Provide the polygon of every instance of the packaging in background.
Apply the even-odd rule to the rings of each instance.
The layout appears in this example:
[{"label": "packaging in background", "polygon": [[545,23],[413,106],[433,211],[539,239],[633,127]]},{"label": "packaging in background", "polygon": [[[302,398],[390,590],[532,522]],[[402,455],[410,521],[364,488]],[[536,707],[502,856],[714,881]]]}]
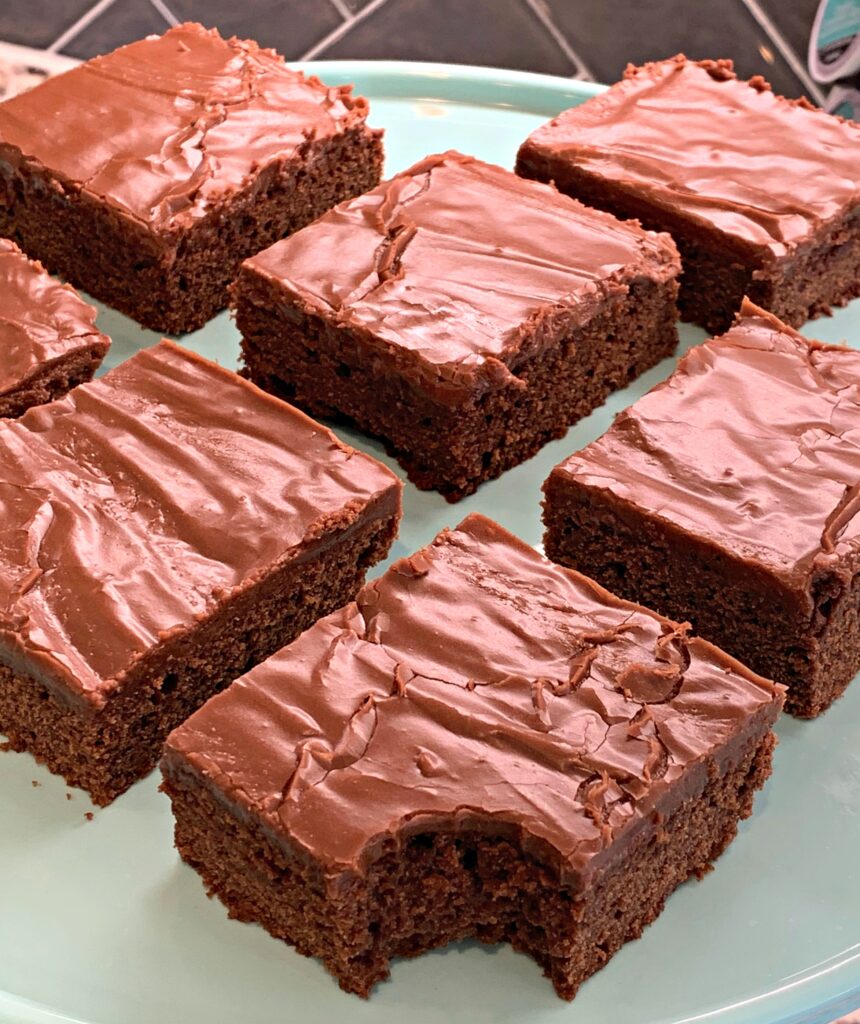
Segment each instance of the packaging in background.
[{"label": "packaging in background", "polygon": [[860,76],[852,80],[835,85],[828,94],[826,108],[828,112],[853,120],[860,121]]},{"label": "packaging in background", "polygon": [[809,43],[808,60],[811,73],[819,82],[830,83],[860,73],[860,0],[821,0],[813,25]]},{"label": "packaging in background", "polygon": [[834,85],[827,97],[825,108],[831,113],[860,122],[860,0],[821,0],[811,31],[808,49],[808,66],[813,77],[820,82]]}]

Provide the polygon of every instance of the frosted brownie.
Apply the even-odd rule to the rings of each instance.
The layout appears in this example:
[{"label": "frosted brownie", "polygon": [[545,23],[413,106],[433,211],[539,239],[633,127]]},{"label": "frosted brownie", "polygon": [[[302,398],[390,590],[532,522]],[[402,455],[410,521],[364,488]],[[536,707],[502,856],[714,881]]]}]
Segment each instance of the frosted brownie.
[{"label": "frosted brownie", "polygon": [[525,182],[503,169],[451,152],[429,157],[358,199],[347,201],[309,227],[243,263],[237,285],[237,318],[247,374],[257,383],[318,415],[344,414],[369,433],[381,437],[418,487],[438,490],[453,502],[532,455],[620,387],[675,350],[678,256],[671,240],[586,208],[545,186]]},{"label": "frosted brownie", "polygon": [[729,61],[691,61],[681,57],[628,69],[623,80],[604,93],[562,114],[532,133],[519,150],[517,172],[531,179],[552,180],[563,192],[622,217],[637,217],[645,227],[671,232],[681,252],[683,268],[679,305],[682,317],[715,332],[726,330],[745,295],[795,327],[860,294],[860,125],[832,116],[806,102],[774,95],[764,79],[738,80]]},{"label": "frosted brownie", "polygon": [[81,299],[71,288],[52,279],[39,264],[28,259],[14,243],[0,238],[0,418],[18,417],[31,406],[58,398],[77,385],[91,379],[109,348],[110,339],[95,328],[96,310]]},{"label": "frosted brownie", "polygon": [[176,847],[238,920],[255,921],[305,954],[320,957],[345,990],[364,996],[389,974],[390,961],[469,937],[488,943],[507,942],[537,959],[562,998],[572,999],[581,983],[659,914],[668,895],[690,875],[702,875],[732,839],[768,775],[782,691],[682,627],[612,595],[584,576],[553,565],[485,517],[475,514],[362,589],[354,603],[331,615],[220,694],[169,737],[162,766],[176,821]]},{"label": "frosted brownie", "polygon": [[280,56],[249,41],[223,38],[194,24],[184,24],[96,58],[0,105],[0,230],[55,272],[150,328],[175,334],[200,327],[227,303],[227,289],[242,259],[307,223],[344,198],[361,193],[379,181],[382,160],[381,133],[367,128],[368,102],[352,96],[350,86],[330,87],[288,69]]},{"label": "frosted brownie", "polygon": [[860,351],[809,341],[755,305],[746,302],[734,327],[722,337],[690,350],[670,378],[620,415],[605,435],[555,468],[545,486],[546,551],[551,558],[584,571],[615,592],[692,623],[697,631],[758,671],[789,686],[785,709],[805,718],[820,714],[839,695],[860,668],[860,450]]},{"label": "frosted brownie", "polygon": [[106,804],[156,764],[166,734],[214,693],[356,593],[367,567],[385,555],[398,526],[401,485],[391,473],[372,459],[340,444],[330,432],[232,373],[165,341],[58,401],[0,424],[0,512],[4,526],[0,540],[0,729],[15,750],[28,750],[71,784],[86,788],[96,803]]}]

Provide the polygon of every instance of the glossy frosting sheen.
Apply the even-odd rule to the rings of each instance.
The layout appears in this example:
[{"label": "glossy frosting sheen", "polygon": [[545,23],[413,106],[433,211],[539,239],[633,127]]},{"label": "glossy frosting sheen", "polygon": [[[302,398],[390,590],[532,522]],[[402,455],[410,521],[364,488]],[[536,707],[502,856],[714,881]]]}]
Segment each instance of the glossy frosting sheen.
[{"label": "glossy frosting sheen", "polygon": [[729,61],[697,63],[680,58],[629,69],[625,78],[605,93],[562,114],[534,132],[523,146],[523,154],[536,153],[552,161],[563,159],[586,172],[629,187],[658,204],[710,224],[744,242],[764,248],[774,257],[783,256],[825,222],[860,204],[860,126],[774,95],[760,78],[749,83],[735,78]]},{"label": "glossy frosting sheen", "polygon": [[527,345],[541,345],[540,320],[554,311],[578,322],[590,317],[603,299],[640,275],[662,279],[678,274],[677,254],[668,236],[648,232],[577,203],[545,185],[524,181],[504,169],[451,152],[428,158],[361,197],[343,203],[311,225],[252,258],[244,266],[284,287],[305,310],[347,327],[359,327],[397,351],[409,353],[434,369],[446,366],[451,373],[492,360],[505,362]]},{"label": "glossy frosting sheen", "polygon": [[781,690],[744,669],[719,650],[637,606],[620,601],[586,578],[553,565],[484,517],[475,514],[362,589],[356,602],[327,618],[216,697],[169,737],[164,770],[191,770],[231,801],[259,816],[293,851],[319,862],[330,878],[365,868],[384,839],[439,828],[477,828],[519,835],[527,848],[549,857],[573,885],[652,812],[704,785],[705,761],[750,727],[762,733],[781,705]]},{"label": "glossy frosting sheen", "polygon": [[110,341],[95,328],[96,310],[81,299],[70,286],[61,284],[46,273],[40,265],[28,259],[13,242],[0,238],[0,395],[14,391],[35,374],[57,360],[98,345],[107,348]]},{"label": "glossy frosting sheen", "polygon": [[223,196],[242,187],[267,163],[294,158],[310,141],[332,135],[366,119],[367,101],[351,98],[350,87],[327,88],[318,81],[287,69],[279,56],[251,42],[221,39],[217,32],[189,23],[171,29],[161,37],[150,37],[90,61],[0,105],[0,159],[14,164],[22,155],[43,165],[61,182],[103,199],[144,224],[161,229],[177,228],[202,215]]},{"label": "glossy frosting sheen", "polygon": [[810,341],[747,301],[737,322],[725,335],[694,348],[682,359],[672,376],[618,416],[608,432],[555,469],[589,486],[603,489],[745,561],[756,562],[794,589],[807,590],[816,569],[835,567],[860,552],[860,351]]},{"label": "glossy frosting sheen", "polygon": [[373,516],[391,515],[398,505],[399,485],[393,474],[372,459],[341,444],[328,430],[233,374],[168,342],[141,352],[99,380],[77,388],[65,398],[0,425],[0,660],[98,705],[135,661],[171,632],[187,629],[216,609],[223,600],[280,561],[308,556],[325,544],[333,530]]}]

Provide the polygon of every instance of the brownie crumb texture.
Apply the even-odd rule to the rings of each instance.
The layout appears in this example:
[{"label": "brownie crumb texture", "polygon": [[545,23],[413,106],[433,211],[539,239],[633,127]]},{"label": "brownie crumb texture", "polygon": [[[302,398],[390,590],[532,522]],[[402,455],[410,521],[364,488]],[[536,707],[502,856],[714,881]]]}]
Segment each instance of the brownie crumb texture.
[{"label": "brownie crumb texture", "polygon": [[345,990],[366,997],[389,973],[391,961],[470,937],[489,943],[507,942],[537,959],[563,998],[572,999],[580,984],[659,914],[668,895],[690,875],[701,876],[732,839],[770,771],[774,725],[783,691],[670,621],[614,597],[586,578],[553,565],[487,519],[474,515],[361,590],[355,603],[328,617],[206,705],[168,738],[162,768],[176,819],[176,848],[238,920],[257,922],[307,955],[319,957]]},{"label": "brownie crumb texture", "polygon": [[174,334],[198,329],[227,304],[227,290],[243,259],[308,223],[344,198],[359,194],[379,182],[383,156],[380,132],[367,127],[368,103],[345,86],[331,87],[289,69],[274,51],[186,23],[94,59],[0,105],[0,231],[61,276],[151,329]]},{"label": "brownie crumb texture", "polygon": [[364,196],[345,203],[304,230],[244,263],[236,287],[237,319],[247,373],[257,384],[318,416],[345,418],[383,441],[417,487],[436,490],[455,502],[534,453],[676,348],[678,254],[671,240],[578,204],[547,187],[523,181],[506,170],[451,152],[427,158]]},{"label": "brownie crumb texture", "polygon": [[[339,442],[332,433],[232,373],[169,342],[161,342],[60,401],[0,425],[0,471],[6,481],[0,501],[11,542],[0,549],[0,577],[7,583],[0,609],[0,637],[16,654],[16,666],[0,665],[0,728],[14,750],[27,750],[71,785],[84,787],[98,805],[108,803],[155,766],[166,734],[213,694],[356,594],[368,567],[384,556],[398,531],[401,483],[383,465]],[[61,531],[45,528],[40,512],[48,498]],[[33,573],[33,551],[38,552],[38,572]]]},{"label": "brownie crumb texture", "polygon": [[803,719],[820,715],[839,697],[860,669],[860,586],[858,568],[860,452],[851,437],[860,425],[860,352],[808,340],[749,302],[728,334],[690,350],[671,377],[619,416],[605,435],[555,468],[545,485],[545,551],[556,562],[579,569],[616,593],[693,624],[697,631],[760,673],[789,686],[785,709]]},{"label": "brownie crumb texture", "polygon": [[91,379],[109,348],[110,339],[96,329],[96,309],[84,302],[71,287],[52,279],[38,262],[31,260],[11,241],[0,238],[0,293],[2,297],[2,316],[0,320],[0,418],[16,418],[32,407],[61,397],[73,388]]},{"label": "brownie crumb texture", "polygon": [[680,57],[628,69],[623,80],[601,94],[565,112],[533,132],[519,149],[516,171],[527,178],[554,182],[559,189],[589,204],[673,235],[684,262],[679,303],[681,316],[717,334],[728,329],[745,296],[795,327],[860,295],[860,125],[829,114],[806,102],[776,96],[762,78],[738,80],[729,61],[692,61]]}]

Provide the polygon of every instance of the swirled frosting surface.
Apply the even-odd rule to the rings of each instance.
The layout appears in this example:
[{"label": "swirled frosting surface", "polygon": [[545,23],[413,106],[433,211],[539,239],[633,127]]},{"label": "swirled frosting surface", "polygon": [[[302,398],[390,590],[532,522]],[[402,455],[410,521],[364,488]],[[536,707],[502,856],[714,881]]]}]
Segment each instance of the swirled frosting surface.
[{"label": "swirled frosting surface", "polygon": [[23,158],[46,167],[59,182],[75,191],[80,188],[152,228],[166,230],[185,225],[246,184],[267,164],[300,156],[311,143],[362,123],[368,114],[366,100],[352,97],[349,86],[331,88],[289,69],[275,52],[238,39],[223,40],[218,33],[195,24],[184,24],[92,60],[0,105],[0,161],[15,165]]},{"label": "swirled frosting surface", "polygon": [[330,431],[233,374],[167,341],[134,356],[100,379],[79,387],[62,400],[30,410],[19,420],[0,423],[0,660],[98,706],[135,661],[167,636],[189,629],[276,564],[313,555],[338,531],[371,517],[388,517],[399,509],[399,481],[380,463],[340,443]]},{"label": "swirled frosting surface", "polygon": [[552,564],[483,516],[474,515],[364,588],[354,603],[321,621],[286,648],[242,677],[169,736],[164,771],[189,772],[229,800],[256,815],[297,854],[318,862],[331,879],[366,868],[385,840],[429,830],[467,828],[512,834],[532,851],[556,864],[563,878],[574,886],[652,815],[704,786],[709,758],[720,763],[732,743],[766,731],[781,706],[783,689],[759,678],[707,643],[641,607],[619,600],[586,578]]},{"label": "swirled frosting surface", "polygon": [[860,356],[860,351],[808,340],[770,314],[746,301],[739,317],[727,334],[689,350],[671,377],[618,416],[604,436],[569,458],[553,471],[604,491],[705,541],[739,559],[758,565],[796,591],[807,592],[816,569],[833,568],[860,555]]},{"label": "swirled frosting surface", "polygon": [[82,300],[72,288],[52,278],[36,263],[28,259],[13,242],[0,238],[0,396],[14,391],[35,374],[58,360],[92,348],[106,351],[110,340],[95,328],[96,310]]},{"label": "swirled frosting surface", "polygon": [[362,329],[407,365],[417,365],[428,377],[470,380],[476,368],[490,362],[501,374],[525,350],[556,342],[560,325],[586,321],[608,295],[626,290],[632,280],[642,277],[664,280],[679,274],[678,254],[669,238],[586,207],[543,184],[524,181],[508,171],[454,152],[431,156],[364,195],[341,204],[314,223],[245,262],[242,287],[251,297],[256,274],[276,283],[302,308],[337,324]]},{"label": "swirled frosting surface", "polygon": [[532,133],[521,149],[520,160],[543,158],[551,167],[561,161],[581,171],[632,190],[658,205],[702,222],[776,257],[785,255],[825,223],[860,204],[860,126],[774,94],[762,79],[737,80],[730,61],[693,62],[681,57],[628,70],[623,80],[601,95],[563,113]]}]

